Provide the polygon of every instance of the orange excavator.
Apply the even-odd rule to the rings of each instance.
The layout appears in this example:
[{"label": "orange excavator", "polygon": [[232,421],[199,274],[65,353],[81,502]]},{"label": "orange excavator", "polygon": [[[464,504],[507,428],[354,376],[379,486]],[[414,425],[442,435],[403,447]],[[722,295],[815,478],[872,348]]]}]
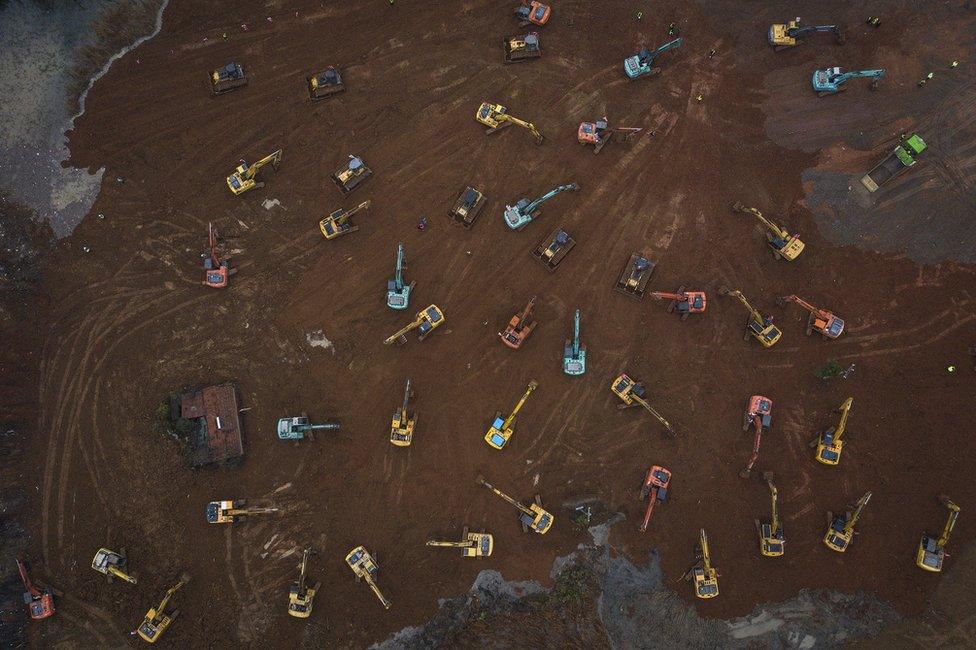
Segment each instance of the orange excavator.
[{"label": "orange excavator", "polygon": [[639,527],[639,532],[645,532],[651,518],[654,506],[659,502],[663,503],[667,497],[671,474],[670,470],[656,465],[648,469],[643,483],[638,495],[639,500],[647,500],[647,506],[641,523]]},{"label": "orange excavator", "polygon": [[685,291],[682,285],[675,293],[659,292],[652,292],[650,295],[657,301],[666,300],[670,301],[667,308],[668,313],[672,313],[677,312],[684,321],[691,314],[699,314],[704,313],[706,309],[707,299],[705,292],[697,291]]},{"label": "orange excavator", "polygon": [[17,558],[16,561],[20,575],[26,591],[23,592],[23,601],[27,605],[30,618],[34,620],[40,620],[52,616],[55,612],[53,590],[49,587],[38,588],[32,581],[29,576],[25,562],[22,558]]},{"label": "orange excavator", "polygon": [[513,316],[505,330],[498,334],[504,344],[511,349],[519,349],[535,328],[538,323],[534,320],[529,320],[531,313],[536,301],[536,297],[534,295],[527,304],[522,312]]},{"label": "orange excavator", "polygon": [[753,450],[746,467],[738,474],[742,478],[749,478],[752,469],[757,461],[760,447],[762,434],[769,431],[771,423],[771,415],[772,399],[759,395],[753,395],[750,399],[744,416],[743,431],[747,431],[752,426],[755,430],[755,434]]},{"label": "orange excavator", "polygon": [[817,307],[794,295],[778,298],[777,302],[781,307],[790,302],[794,302],[808,311],[809,315],[807,324],[806,335],[810,336],[813,331],[817,331],[826,339],[836,339],[841,335],[845,327],[845,321],[829,311]]},{"label": "orange excavator", "polygon": [[230,276],[236,273],[237,269],[230,268],[229,264],[229,260],[221,259],[218,252],[218,237],[217,232],[212,223],[208,223],[208,252],[203,255],[203,267],[205,274],[203,284],[212,288],[227,288]]}]

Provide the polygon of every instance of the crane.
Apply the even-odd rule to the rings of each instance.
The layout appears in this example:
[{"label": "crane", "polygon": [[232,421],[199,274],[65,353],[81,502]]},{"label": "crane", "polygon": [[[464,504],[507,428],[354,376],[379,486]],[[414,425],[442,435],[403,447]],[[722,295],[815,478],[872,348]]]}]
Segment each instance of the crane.
[{"label": "crane", "polygon": [[116,577],[132,584],[137,584],[137,579],[126,572],[127,566],[127,559],[124,553],[124,548],[122,553],[117,553],[105,548],[101,548],[96,552],[91,565],[93,569],[106,575],[111,582]]},{"label": "crane", "polygon": [[940,537],[936,539],[927,533],[923,533],[916,556],[916,563],[919,568],[932,572],[941,572],[946,554],[945,547],[959,515],[960,507],[952,502],[948,497],[941,495],[938,500],[950,511]]},{"label": "crane", "polygon": [[158,606],[150,608],[136,631],[139,637],[150,643],[155,643],[179,615],[179,610],[167,610],[168,606],[171,599],[176,592],[189,582],[190,578],[189,574],[183,574],[177,584],[169,589]]},{"label": "crane", "polygon": [[761,555],[767,557],[779,557],[784,555],[785,549],[785,535],[779,518],[777,506],[778,492],[773,480],[773,473],[765,472],[763,477],[767,484],[770,493],[771,509],[771,518],[769,523],[761,523],[757,518],[755,522],[759,538]]},{"label": "crane", "polygon": [[768,244],[773,252],[774,258],[795,261],[803,251],[805,244],[800,240],[798,235],[792,235],[785,229],[763,216],[758,209],[744,206],[741,202],[733,202],[732,207],[733,211],[753,215],[767,229],[766,236]]},{"label": "crane", "polygon": [[54,590],[49,587],[38,588],[30,578],[26,564],[22,557],[17,557],[16,562],[19,573],[25,589],[22,593],[23,601],[27,606],[29,615],[32,620],[40,620],[50,617],[55,613],[54,598]]},{"label": "crane", "polygon": [[586,346],[581,344],[580,339],[580,331],[581,313],[580,309],[575,309],[573,336],[572,340],[566,340],[564,347],[563,364],[564,373],[568,375],[575,376],[584,374],[586,369]]},{"label": "crane", "polygon": [[653,67],[653,65],[658,56],[670,50],[680,47],[683,43],[683,39],[679,37],[663,44],[654,50],[649,50],[645,47],[641,49],[638,53],[625,59],[623,65],[624,72],[629,79],[633,80],[646,75],[656,75],[660,73],[660,69]]},{"label": "crane", "polygon": [[477,111],[475,116],[476,120],[484,124],[489,127],[485,134],[489,135],[495,133],[512,124],[519,126],[531,132],[535,139],[537,145],[541,145],[544,140],[543,136],[533,124],[515,117],[507,113],[507,108],[499,104],[494,104],[487,102],[483,102]]},{"label": "crane", "polygon": [[402,270],[404,266],[404,246],[401,241],[398,245],[397,257],[394,280],[388,280],[387,293],[387,306],[395,310],[403,310],[408,308],[410,294],[415,285],[415,281],[408,284],[403,283]]},{"label": "crane", "polygon": [[425,546],[434,547],[460,548],[462,553],[462,557],[487,557],[491,555],[493,550],[493,537],[490,533],[482,532],[480,533],[470,532],[465,527],[460,541],[448,541],[428,540]]},{"label": "crane", "polygon": [[312,424],[307,416],[299,416],[287,417],[278,419],[276,429],[278,438],[284,440],[300,440],[305,438],[306,434],[311,438],[313,434],[311,432],[315,430],[339,430],[342,426],[337,422],[329,422],[321,424]]},{"label": "crane", "polygon": [[762,434],[769,431],[771,424],[771,415],[772,399],[761,395],[752,395],[748,403],[744,416],[743,431],[747,431],[751,427],[755,427],[755,433],[753,449],[746,466],[738,475],[742,478],[749,478],[752,469],[757,461],[761,443]]},{"label": "crane", "polygon": [[868,78],[873,79],[869,89],[875,89],[885,74],[885,69],[875,69],[843,72],[841,67],[832,67],[828,68],[815,70],[812,76],[812,85],[819,97],[838,93],[848,89],[842,86],[850,79],[857,78]]},{"label": "crane", "polygon": [[624,373],[615,379],[611,385],[612,392],[618,396],[624,403],[618,406],[618,409],[625,409],[640,405],[653,415],[666,429],[673,436],[677,434],[671,424],[658,412],[649,404],[646,398],[646,392],[643,384],[634,380]]},{"label": "crane", "polygon": [[822,25],[800,26],[801,18],[797,17],[785,24],[772,24],[769,29],[768,36],[769,43],[773,46],[775,51],[779,51],[802,44],[800,39],[816,33],[834,33],[837,44],[844,45],[844,36],[838,25]]},{"label": "crane", "polygon": [[521,199],[513,205],[506,205],[504,213],[504,219],[507,226],[513,230],[520,230],[533,220],[539,216],[538,209],[541,204],[563,192],[579,189],[579,185],[574,182],[569,184],[557,186],[531,202],[526,198]]},{"label": "crane", "polygon": [[364,580],[383,605],[385,609],[389,610],[391,605],[390,601],[383,595],[375,581],[375,577],[378,572],[378,567],[376,563],[364,546],[358,546],[351,551],[345,558],[347,564],[355,574],[358,580]]},{"label": "crane", "polygon": [[666,501],[669,486],[672,474],[669,469],[655,465],[648,469],[644,481],[638,494],[638,499],[648,501],[639,529],[640,532],[645,532],[648,527],[656,503]]},{"label": "crane", "polygon": [[290,616],[301,618],[307,618],[312,614],[315,594],[319,590],[321,583],[317,583],[309,588],[306,583],[308,557],[312,554],[312,549],[306,548],[303,552],[300,568],[299,578],[292,585],[289,590],[287,611]]},{"label": "crane", "polygon": [[384,345],[390,345],[395,342],[406,343],[406,334],[411,331],[419,328],[419,335],[418,340],[422,341],[435,329],[445,322],[445,317],[443,311],[437,306],[432,304],[423,310],[417,313],[416,318],[391,336],[384,340]]},{"label": "crane", "polygon": [[796,295],[791,295],[778,298],[777,303],[783,306],[790,302],[795,303],[808,311],[809,315],[806,331],[807,336],[811,335],[813,331],[817,331],[826,339],[837,339],[842,333],[845,326],[845,321],[827,310],[816,307]]},{"label": "crane", "polygon": [[536,298],[534,295],[528,302],[522,312],[513,316],[505,329],[498,334],[503,344],[512,349],[519,349],[538,324],[534,319],[530,321],[529,318],[536,302]]},{"label": "crane", "polygon": [[849,510],[841,516],[834,517],[833,513],[828,512],[827,516],[829,524],[823,540],[824,544],[832,550],[842,553],[846,551],[853,539],[855,526],[872,495],[870,491],[862,496],[854,505],[853,510]]},{"label": "crane", "polygon": [[214,524],[231,523],[235,523],[251,515],[277,512],[278,508],[264,507],[247,507],[246,500],[226,500],[224,501],[213,501],[208,504],[206,508],[206,516],[208,523]]},{"label": "crane", "polygon": [[696,597],[702,599],[710,599],[719,595],[718,578],[718,571],[711,564],[709,547],[705,530],[701,529],[698,543],[696,547],[696,563],[684,575],[685,579],[693,579]]},{"label": "crane", "polygon": [[258,174],[263,167],[270,164],[276,171],[282,159],[282,150],[279,149],[250,165],[243,158],[240,164],[231,175],[227,177],[226,181],[229,188],[233,194],[238,195],[255,188],[263,187],[264,183],[256,180]]},{"label": "crane", "polygon": [[663,300],[668,300],[670,301],[667,309],[668,313],[677,312],[684,321],[690,314],[700,314],[705,312],[707,304],[707,297],[705,292],[697,291],[685,291],[682,285],[675,293],[661,292],[651,292],[651,297],[658,301]]},{"label": "crane", "polygon": [[816,446],[816,460],[825,465],[838,465],[843,446],[842,437],[845,431],[848,415],[854,399],[849,396],[835,411],[841,414],[838,424],[823,431],[818,438],[812,442],[811,446]]},{"label": "crane", "polygon": [[475,482],[484,486],[501,498],[519,510],[521,514],[519,520],[525,529],[530,529],[539,534],[543,535],[548,532],[554,522],[554,516],[542,508],[539,497],[534,498],[536,502],[527,507],[496,488],[485,480],[483,476],[478,476]]},{"label": "crane", "polygon": [[726,287],[720,287],[718,291],[721,296],[729,295],[737,298],[748,309],[749,315],[745,330],[745,336],[746,340],[750,335],[757,339],[765,348],[769,348],[776,344],[781,337],[781,330],[773,324],[771,317],[765,317],[753,307],[739,290],[732,290]]},{"label": "crane", "polygon": [[514,432],[514,423],[518,414],[533,391],[539,386],[535,380],[531,380],[528,385],[526,390],[511,412],[510,415],[503,420],[501,416],[501,412],[496,412],[495,416],[489,429],[484,438],[486,443],[493,448],[500,450],[506,445]]},{"label": "crane", "polygon": [[390,442],[396,446],[408,446],[412,443],[412,438],[417,420],[417,413],[409,413],[409,402],[413,395],[411,388],[411,380],[407,378],[402,406],[394,412],[391,423],[391,429]]}]

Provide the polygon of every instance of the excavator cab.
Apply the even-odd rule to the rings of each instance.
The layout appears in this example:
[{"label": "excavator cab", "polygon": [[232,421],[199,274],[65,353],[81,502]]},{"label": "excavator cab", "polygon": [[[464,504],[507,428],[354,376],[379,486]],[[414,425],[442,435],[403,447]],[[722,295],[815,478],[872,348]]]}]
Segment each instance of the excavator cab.
[{"label": "excavator cab", "polygon": [[384,345],[390,345],[396,342],[402,343],[406,343],[406,334],[415,329],[419,332],[418,340],[423,341],[433,330],[442,325],[445,321],[445,317],[443,311],[437,306],[432,304],[417,314],[413,321],[400,330],[384,340]]},{"label": "excavator cab", "polygon": [[26,563],[22,557],[18,557],[16,561],[21,579],[24,585],[25,590],[22,594],[24,604],[27,605],[29,617],[33,620],[40,620],[50,617],[55,613],[54,596],[54,590],[49,587],[38,588],[32,581],[29,575]]},{"label": "excavator cab", "polygon": [[503,38],[504,53],[505,51],[504,62],[507,64],[521,62],[542,57],[539,36],[535,31],[525,35],[516,35]]},{"label": "excavator cab", "polygon": [[531,334],[537,325],[537,321],[530,319],[536,300],[534,295],[527,304],[522,313],[513,316],[504,331],[498,334],[503,344],[514,350],[519,349]]},{"label": "excavator cab", "polygon": [[502,450],[514,433],[514,424],[518,414],[533,391],[538,387],[538,383],[532,379],[529,383],[525,392],[508,417],[503,418],[500,411],[496,413],[489,429],[484,438],[486,443],[491,447],[498,450]]},{"label": "excavator cab", "polygon": [[352,222],[352,217],[359,212],[369,208],[372,201],[368,200],[362,202],[354,208],[350,209],[341,208],[334,211],[319,222],[319,227],[321,232],[325,238],[330,240],[355,232],[359,230],[359,226]]},{"label": "excavator cab", "polygon": [[823,431],[819,437],[813,442],[816,446],[816,461],[826,465],[835,466],[839,464],[843,446],[842,436],[845,432],[848,415],[854,399],[849,397],[834,411],[841,414],[838,424]]},{"label": "excavator cab", "polygon": [[656,465],[648,469],[644,481],[638,494],[638,499],[642,501],[647,500],[647,506],[639,528],[639,532],[645,532],[648,527],[655,505],[666,501],[669,489],[671,474],[670,470]]},{"label": "excavator cab", "polygon": [[213,71],[210,76],[211,90],[214,95],[223,94],[247,85],[247,79],[242,65],[235,62],[231,62],[226,65]]},{"label": "excavator cab", "polygon": [[753,428],[755,432],[753,450],[745,468],[740,473],[740,477],[748,478],[758,458],[762,435],[770,430],[771,422],[771,415],[772,399],[759,395],[752,395],[748,403],[744,416],[743,431]]},{"label": "excavator cab", "polygon": [[484,205],[486,201],[485,195],[481,191],[469,186],[462,191],[449,214],[455,222],[469,229],[471,228]]},{"label": "excavator cab", "polygon": [[345,559],[347,564],[356,576],[357,580],[364,580],[385,608],[389,610],[391,605],[390,601],[383,595],[375,581],[378,573],[378,565],[369,553],[364,546],[358,546],[348,553]]},{"label": "excavator cab", "polygon": [[636,300],[642,299],[655,268],[656,264],[643,254],[634,252],[630,257],[628,262],[623,269],[615,286],[616,291]]},{"label": "excavator cab", "polygon": [[127,558],[124,553],[118,553],[105,548],[101,548],[96,552],[91,565],[93,569],[107,576],[109,583],[116,577],[132,584],[137,584],[137,579],[133,576],[127,573]]},{"label": "excavator cab", "polygon": [[169,608],[169,602],[176,592],[189,582],[190,578],[189,574],[183,574],[179,582],[167,591],[159,606],[150,608],[136,631],[139,637],[150,643],[155,643],[163,634],[178,616],[181,611]]},{"label": "excavator cab", "polygon": [[855,534],[855,526],[872,495],[871,491],[867,492],[854,504],[853,509],[849,509],[841,515],[835,517],[831,512],[827,512],[828,527],[823,540],[824,544],[833,551],[844,553],[852,542]]},{"label": "excavator cab", "polygon": [[290,616],[301,618],[308,618],[312,613],[315,595],[322,583],[317,583],[313,586],[309,587],[306,583],[307,565],[309,556],[313,553],[311,549],[306,548],[303,552],[299,577],[290,587],[288,600],[287,611]]},{"label": "excavator cab", "polygon": [[578,376],[584,374],[586,369],[586,346],[580,343],[580,325],[581,311],[577,309],[574,316],[574,332],[572,340],[566,340],[564,347],[563,362],[563,369],[565,374],[572,376]]},{"label": "excavator cab", "polygon": [[518,20],[520,25],[525,26],[531,24],[542,26],[547,23],[551,15],[551,7],[537,0],[523,0],[522,4],[515,8],[515,15]]},{"label": "excavator cab", "polygon": [[493,548],[493,537],[490,533],[482,532],[481,533],[469,532],[468,528],[464,528],[461,540],[456,542],[450,541],[427,540],[426,545],[430,547],[439,547],[460,548],[462,553],[462,557],[488,557],[492,554]]},{"label": "excavator cab", "polygon": [[710,552],[705,531],[701,528],[699,541],[695,549],[696,563],[685,575],[686,579],[691,578],[694,585],[696,597],[700,599],[710,599],[719,596],[718,575],[717,569],[711,565]]},{"label": "excavator cab", "polygon": [[539,261],[549,272],[553,272],[556,268],[573,248],[576,242],[566,231],[560,228],[556,228],[539,242],[532,252],[533,257]]},{"label": "excavator cab", "polygon": [[391,429],[390,442],[396,446],[408,446],[411,444],[417,420],[417,412],[409,412],[409,403],[414,394],[411,387],[410,379],[407,378],[403,402],[401,406],[395,410],[391,423]]},{"label": "excavator cab", "polygon": [[227,177],[226,182],[231,192],[235,195],[239,195],[252,189],[264,187],[264,183],[257,180],[259,172],[267,165],[271,165],[272,169],[277,170],[282,158],[282,150],[279,149],[250,165],[243,158],[231,175]]},{"label": "excavator cab", "polygon": [[336,185],[344,195],[348,194],[370,177],[372,173],[370,169],[360,157],[353,155],[349,155],[349,161],[330,176],[330,178]]},{"label": "excavator cab", "polygon": [[945,547],[949,540],[950,535],[959,516],[960,508],[945,496],[939,496],[939,501],[950,511],[942,532],[938,538],[927,533],[923,533],[916,555],[916,565],[923,570],[931,572],[942,572],[944,561],[946,556]]},{"label": "excavator cab", "polygon": [[785,535],[779,518],[777,506],[778,498],[778,492],[773,482],[772,472],[765,472],[764,477],[770,492],[771,504],[771,518],[769,522],[761,522],[757,519],[755,523],[759,536],[760,552],[763,557],[782,557],[785,552]]},{"label": "excavator cab", "polygon": [[329,66],[322,72],[307,78],[307,88],[310,97],[313,101],[323,99],[332,95],[337,94],[345,90],[341,75],[337,69],[333,66]]}]

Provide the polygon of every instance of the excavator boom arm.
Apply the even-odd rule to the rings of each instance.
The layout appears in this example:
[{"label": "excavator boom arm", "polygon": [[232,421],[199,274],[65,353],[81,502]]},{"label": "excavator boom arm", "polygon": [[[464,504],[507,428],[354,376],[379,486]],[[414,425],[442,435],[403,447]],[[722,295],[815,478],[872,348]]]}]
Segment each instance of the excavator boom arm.
[{"label": "excavator boom arm", "polygon": [[777,533],[779,529],[779,521],[777,504],[778,500],[778,492],[776,487],[771,482],[769,483],[771,504],[771,530],[773,534]]},{"label": "excavator boom arm", "polygon": [[702,563],[704,571],[707,573],[711,570],[710,555],[707,538],[707,537],[703,529],[700,534],[700,543],[702,554]]},{"label": "excavator boom arm", "polygon": [[872,492],[868,492],[859,499],[853,512],[851,517],[845,525],[844,529],[848,534],[853,530],[862,513],[864,508],[867,504],[872,496]]},{"label": "excavator boom arm", "polygon": [[530,395],[536,388],[538,384],[534,381],[531,381],[528,386],[525,392],[517,403],[510,414],[503,423],[503,430],[508,429],[511,425],[524,405]]},{"label": "excavator boom arm", "polygon": [[952,531],[959,516],[960,508],[950,501],[946,500],[946,505],[950,511],[945,525],[941,535],[938,541],[938,546],[943,547],[947,544]]},{"label": "excavator boom arm", "polygon": [[846,428],[846,424],[851,406],[854,398],[850,397],[845,400],[839,408],[841,415],[833,436],[833,440],[835,443],[841,439]]},{"label": "excavator boom arm", "polygon": [[573,352],[574,357],[579,356],[580,348],[580,321],[581,313],[579,309],[575,310],[574,325]]},{"label": "excavator boom arm", "polygon": [[572,183],[570,184],[557,186],[545,194],[533,201],[521,211],[528,214],[532,213],[544,202],[565,191],[570,190],[578,189],[578,183]]},{"label": "excavator boom arm", "polygon": [[398,291],[403,289],[402,271],[404,258],[404,248],[402,242],[398,244],[398,249],[396,266],[395,277],[395,283]]},{"label": "excavator boom arm", "polygon": [[740,301],[747,309],[755,320],[760,323],[764,323],[764,319],[761,313],[754,308],[752,306],[740,291],[736,290],[729,294],[738,298]]}]

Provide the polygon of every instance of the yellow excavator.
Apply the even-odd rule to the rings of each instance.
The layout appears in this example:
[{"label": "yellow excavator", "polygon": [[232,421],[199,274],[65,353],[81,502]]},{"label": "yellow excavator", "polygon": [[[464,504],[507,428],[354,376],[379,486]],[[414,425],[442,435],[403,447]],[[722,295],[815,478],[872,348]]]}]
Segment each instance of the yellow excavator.
[{"label": "yellow excavator", "polygon": [[408,446],[412,443],[412,438],[417,420],[417,415],[415,411],[411,414],[408,410],[409,406],[409,402],[413,395],[410,379],[407,378],[403,402],[401,407],[394,412],[391,423],[391,430],[390,441],[393,445],[400,446]]},{"label": "yellow excavator", "polygon": [[833,466],[838,465],[842,451],[843,445],[842,437],[845,431],[847,419],[854,399],[850,396],[835,411],[841,414],[838,424],[823,431],[818,438],[811,442],[811,447],[816,446],[816,460],[823,464]]},{"label": "yellow excavator", "polygon": [[829,548],[840,553],[845,552],[853,540],[855,532],[855,526],[872,495],[871,491],[867,492],[855,503],[853,509],[849,509],[842,515],[835,517],[832,512],[827,512],[828,527],[822,542]]},{"label": "yellow excavator", "polygon": [[763,216],[758,209],[744,206],[741,202],[736,202],[731,206],[734,211],[753,215],[767,230],[766,235],[767,241],[776,259],[785,259],[790,262],[797,259],[804,249],[805,245],[797,235],[792,235],[785,229]]},{"label": "yellow excavator", "polygon": [[916,556],[916,563],[919,568],[932,572],[941,572],[946,554],[945,547],[959,515],[960,507],[952,502],[948,497],[941,495],[938,500],[949,510],[948,517],[940,537],[937,539],[927,533],[923,533]]},{"label": "yellow excavator", "polygon": [[785,549],[785,536],[777,510],[778,492],[773,482],[773,476],[771,472],[766,472],[763,476],[770,492],[771,506],[771,520],[767,523],[754,520],[759,536],[761,555],[767,557],[780,557],[784,555]]},{"label": "yellow excavator", "polygon": [[462,552],[462,557],[487,557],[491,555],[493,550],[493,536],[489,533],[484,532],[480,533],[469,532],[468,528],[465,527],[462,534],[462,539],[456,542],[452,541],[446,541],[428,540],[425,546],[434,547],[460,548]]},{"label": "yellow excavator", "polygon": [[127,558],[124,552],[118,553],[105,548],[100,548],[96,553],[91,564],[93,569],[106,575],[109,581],[118,578],[132,584],[137,584],[137,579],[133,576],[127,573]]},{"label": "yellow excavator", "polygon": [[247,507],[246,500],[227,500],[223,501],[214,501],[209,503],[206,508],[206,516],[208,523],[214,524],[235,523],[240,521],[250,515],[271,513],[279,511],[277,508],[265,507]]},{"label": "yellow excavator", "polygon": [[156,643],[180,613],[178,609],[169,610],[168,605],[173,595],[180,589],[189,582],[190,578],[189,574],[183,574],[177,584],[169,589],[158,606],[150,608],[136,631],[139,637],[150,643]]},{"label": "yellow excavator", "polygon": [[696,563],[684,575],[684,579],[693,581],[696,597],[702,599],[710,599],[719,596],[718,577],[718,570],[711,565],[709,547],[705,531],[701,528],[699,541],[696,547]]},{"label": "yellow excavator", "polygon": [[537,146],[543,144],[543,136],[533,124],[510,115],[505,107],[499,104],[494,104],[487,102],[481,104],[475,116],[476,120],[490,128],[485,133],[489,135],[495,133],[512,124],[519,126],[530,131],[535,138]]},{"label": "yellow excavator", "polygon": [[345,559],[347,564],[359,580],[364,580],[383,605],[385,609],[389,610],[391,605],[390,601],[383,595],[375,581],[376,574],[378,573],[378,566],[364,546],[358,546],[348,553]]},{"label": "yellow excavator", "polygon": [[307,618],[311,615],[313,608],[315,594],[319,590],[321,583],[317,583],[311,587],[307,587],[306,580],[308,558],[312,553],[311,549],[306,548],[303,552],[302,560],[300,566],[300,574],[298,579],[290,586],[287,611],[290,616],[301,618]]},{"label": "yellow excavator", "polygon": [[530,395],[538,386],[537,381],[531,380],[528,385],[526,390],[508,417],[503,420],[501,416],[501,412],[497,412],[489,429],[484,438],[486,443],[493,448],[500,450],[506,445],[514,432],[514,423],[518,414]]},{"label": "yellow excavator", "polygon": [[227,177],[226,181],[229,188],[233,194],[238,195],[255,188],[263,187],[265,183],[256,181],[258,174],[263,167],[270,164],[276,171],[282,159],[282,150],[280,149],[252,164],[248,164],[243,158],[240,164],[231,175]]},{"label": "yellow excavator", "polygon": [[723,286],[718,289],[718,293],[723,296],[732,296],[738,299],[749,312],[749,319],[746,325],[744,339],[747,340],[751,336],[758,340],[764,348],[769,348],[776,344],[781,337],[781,330],[773,324],[771,317],[765,317],[753,307],[739,290],[733,290]]},{"label": "yellow excavator", "polygon": [[443,311],[437,306],[432,304],[417,314],[414,320],[388,338],[384,340],[384,345],[390,345],[396,342],[402,343],[406,343],[406,334],[415,329],[419,329],[419,335],[418,340],[422,341],[435,329],[445,322],[445,317]]},{"label": "yellow excavator", "polygon": [[542,535],[548,532],[554,522],[554,516],[541,507],[541,500],[539,496],[535,496],[535,502],[528,507],[499,490],[485,480],[483,476],[478,476],[476,481],[519,510],[521,514],[519,519],[524,531],[531,530]]},{"label": "yellow excavator", "polygon": [[359,230],[359,226],[352,223],[351,218],[360,211],[366,210],[370,207],[371,201],[367,200],[350,209],[344,208],[338,209],[332,212],[326,217],[319,221],[319,227],[322,234],[326,239],[333,239]]},{"label": "yellow excavator", "polygon": [[672,436],[677,435],[674,429],[668,421],[648,403],[645,389],[642,383],[635,381],[626,374],[622,374],[615,379],[611,385],[611,389],[624,403],[617,406],[619,410],[626,409],[639,405],[649,412],[661,423]]}]

